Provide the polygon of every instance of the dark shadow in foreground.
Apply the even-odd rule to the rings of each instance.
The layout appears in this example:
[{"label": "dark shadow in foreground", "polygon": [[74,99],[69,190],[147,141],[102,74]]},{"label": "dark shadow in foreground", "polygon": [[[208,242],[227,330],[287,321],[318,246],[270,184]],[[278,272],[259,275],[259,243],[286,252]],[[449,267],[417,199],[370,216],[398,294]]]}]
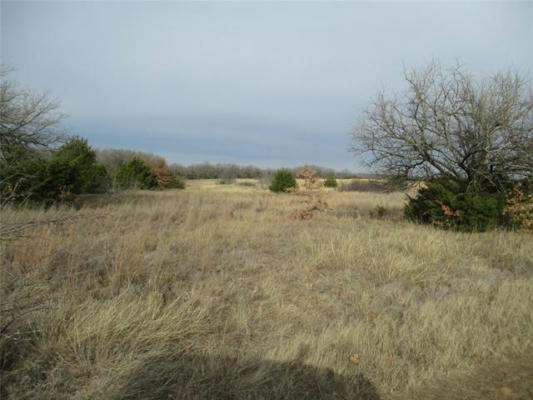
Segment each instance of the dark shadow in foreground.
[{"label": "dark shadow in foreground", "polygon": [[284,363],[261,360],[239,360],[231,358],[208,357],[191,354],[186,354],[180,357],[172,358],[161,357],[151,359],[131,372],[122,382],[111,396],[115,399],[179,399],[188,400],[271,399],[344,399],[379,400],[376,390],[370,381],[361,375],[355,375],[351,377],[341,376],[328,369],[323,369],[303,364],[298,361]]}]

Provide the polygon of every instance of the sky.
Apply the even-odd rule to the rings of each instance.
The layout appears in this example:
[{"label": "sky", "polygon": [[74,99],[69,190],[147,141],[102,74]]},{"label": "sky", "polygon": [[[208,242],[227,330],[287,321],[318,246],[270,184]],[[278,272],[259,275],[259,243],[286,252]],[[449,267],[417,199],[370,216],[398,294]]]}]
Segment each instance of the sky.
[{"label": "sky", "polygon": [[295,166],[307,163],[355,171],[365,171],[362,161],[349,152],[350,133],[378,91],[401,91],[404,86],[403,74],[406,69],[423,67],[435,59],[445,67],[460,63],[472,74],[481,78],[510,67],[531,79],[533,68],[533,1],[469,2],[244,2],[74,2],[29,2],[0,0],[1,37],[0,60],[12,68],[11,79],[36,91],[47,91],[61,101],[61,111],[67,115],[62,126],[87,140],[95,148],[122,148],[153,152],[166,157],[168,161],[186,164],[201,162],[251,164],[263,167]]}]

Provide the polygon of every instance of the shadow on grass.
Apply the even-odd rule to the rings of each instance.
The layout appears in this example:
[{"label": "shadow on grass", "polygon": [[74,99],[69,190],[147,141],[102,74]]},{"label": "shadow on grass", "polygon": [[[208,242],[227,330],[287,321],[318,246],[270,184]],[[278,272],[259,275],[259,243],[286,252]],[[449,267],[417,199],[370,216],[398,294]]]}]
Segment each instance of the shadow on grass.
[{"label": "shadow on grass", "polygon": [[350,399],[379,400],[377,393],[371,382],[361,375],[350,377],[341,376],[328,369],[322,369],[297,362],[278,362],[259,360],[239,360],[231,358],[207,357],[190,354],[175,359],[164,357],[150,359],[132,371],[121,381],[112,397],[116,399],[170,399],[197,400],[218,399],[222,400],[237,399]]}]

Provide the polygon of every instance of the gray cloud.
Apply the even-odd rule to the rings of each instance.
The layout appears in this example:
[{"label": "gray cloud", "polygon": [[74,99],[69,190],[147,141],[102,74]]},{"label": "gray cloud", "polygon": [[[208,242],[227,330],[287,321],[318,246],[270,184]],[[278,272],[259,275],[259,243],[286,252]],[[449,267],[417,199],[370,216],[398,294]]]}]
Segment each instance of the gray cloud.
[{"label": "gray cloud", "polygon": [[479,77],[509,66],[531,76],[533,62],[531,22],[533,18],[533,2],[468,3],[452,2],[440,3],[254,3],[112,2],[45,2],[31,3],[2,1],[1,6],[2,61],[14,66],[16,79],[38,90],[49,90],[62,100],[64,111],[70,116],[66,123],[73,131],[85,136],[96,146],[132,148],[163,153],[173,162],[229,161],[271,166],[311,162],[339,168],[359,168],[357,161],[347,152],[348,136],[362,109],[380,88],[401,90],[403,67],[422,66],[434,57],[449,65],[459,61]]}]

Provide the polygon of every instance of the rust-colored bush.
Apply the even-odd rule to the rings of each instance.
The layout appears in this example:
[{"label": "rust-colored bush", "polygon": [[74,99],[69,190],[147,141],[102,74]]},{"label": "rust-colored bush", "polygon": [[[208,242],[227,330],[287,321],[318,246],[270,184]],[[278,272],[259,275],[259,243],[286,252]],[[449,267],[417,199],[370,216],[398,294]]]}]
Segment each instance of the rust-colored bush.
[{"label": "rust-colored bush", "polygon": [[172,176],[170,171],[167,165],[165,160],[162,158],[154,158],[149,161],[149,165],[152,171],[156,177],[157,183],[160,188],[167,188],[172,180]]},{"label": "rust-colored bush", "polygon": [[524,191],[519,188],[513,188],[508,196],[504,210],[504,216],[506,217],[508,225],[512,227],[521,228],[528,230],[533,230],[533,196],[524,192]]},{"label": "rust-colored bush", "polygon": [[317,186],[317,184],[319,181],[319,177],[317,172],[315,169],[305,166],[304,166],[297,171],[296,176],[299,179],[303,179],[304,181],[304,185],[306,189],[310,190]]}]

